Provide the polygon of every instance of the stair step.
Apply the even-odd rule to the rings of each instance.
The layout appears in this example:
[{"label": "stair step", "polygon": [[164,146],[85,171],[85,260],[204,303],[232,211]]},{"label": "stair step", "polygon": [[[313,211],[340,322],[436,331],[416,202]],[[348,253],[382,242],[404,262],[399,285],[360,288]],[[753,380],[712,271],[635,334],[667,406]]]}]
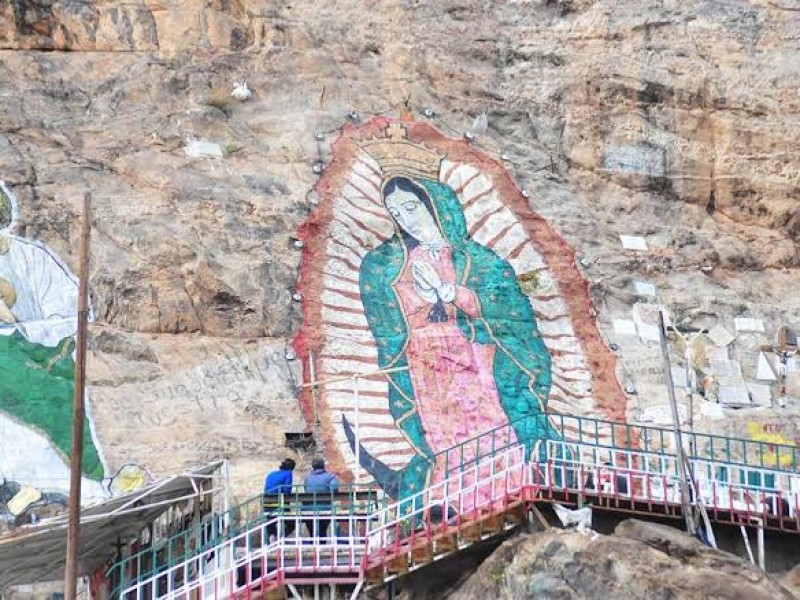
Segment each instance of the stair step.
[{"label": "stair step", "polygon": [[260,596],[261,600],[286,600],[286,593],[285,588],[281,587],[267,590]]},{"label": "stair step", "polygon": [[365,572],[365,578],[367,586],[373,585],[380,584],[384,583],[385,575],[384,571],[382,567],[379,567],[370,569]]},{"label": "stair step", "polygon": [[525,507],[523,503],[521,503],[504,514],[504,519],[508,525],[517,525],[521,524],[525,522],[527,518]]},{"label": "stair step", "polygon": [[445,534],[434,542],[435,544],[436,552],[439,553],[449,552],[458,549],[458,540],[456,534]]},{"label": "stair step", "polygon": [[478,525],[474,524],[470,524],[461,530],[461,535],[462,539],[472,542],[479,541],[481,538],[481,534]]},{"label": "stair step", "polygon": [[387,562],[386,567],[387,572],[395,574],[402,574],[408,572],[409,570],[408,556],[405,554],[392,559]]},{"label": "stair step", "polygon": [[432,562],[434,554],[432,546],[428,544],[425,544],[418,547],[414,548],[412,555],[412,559],[415,564]]},{"label": "stair step", "polygon": [[504,528],[504,521],[502,515],[494,515],[482,520],[480,528],[482,533],[496,533],[501,532]]}]

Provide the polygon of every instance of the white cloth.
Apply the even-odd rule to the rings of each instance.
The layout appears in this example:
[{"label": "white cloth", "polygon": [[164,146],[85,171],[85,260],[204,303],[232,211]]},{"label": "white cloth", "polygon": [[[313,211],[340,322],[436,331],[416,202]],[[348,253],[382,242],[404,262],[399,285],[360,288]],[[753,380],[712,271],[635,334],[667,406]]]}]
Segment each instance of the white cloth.
[{"label": "white cloth", "polygon": [[6,234],[1,234],[9,240],[8,252],[0,253],[0,276],[12,285],[16,293],[16,303],[9,307],[16,320],[14,324],[0,323],[0,335],[10,335],[17,329],[27,340],[49,347],[55,347],[66,337],[75,336],[77,329],[77,311],[78,283],[76,278],[60,260],[44,246],[34,241]]},{"label": "white cloth", "polygon": [[[28,341],[48,347],[55,347],[66,338],[75,336],[77,331],[77,315],[78,281],[65,264],[43,244],[0,231],[1,236],[9,242],[7,251],[0,253],[0,277],[11,283],[17,297],[10,310],[15,319],[13,323],[0,322],[0,335],[10,335],[18,330]],[[18,423],[0,411],[0,476],[47,491],[66,493],[69,488],[69,469],[62,456],[45,437],[33,429]],[[107,496],[100,484],[84,477],[82,485],[82,502],[92,502]]]}]

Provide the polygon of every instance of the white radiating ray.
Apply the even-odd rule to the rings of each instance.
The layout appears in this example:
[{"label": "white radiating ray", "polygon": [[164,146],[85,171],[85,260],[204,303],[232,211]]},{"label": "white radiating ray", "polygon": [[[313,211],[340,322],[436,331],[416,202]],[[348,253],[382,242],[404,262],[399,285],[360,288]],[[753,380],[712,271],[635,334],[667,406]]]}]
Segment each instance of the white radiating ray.
[{"label": "white radiating ray", "polygon": [[591,372],[587,369],[573,369],[567,370],[558,365],[552,365],[552,374],[557,374],[562,378],[566,380],[571,380],[592,381],[593,377]]},{"label": "white radiating ray", "polygon": [[353,299],[333,290],[326,290],[322,292],[321,298],[322,302],[328,305],[354,309],[355,310],[362,310],[363,306],[360,300]]},{"label": "white radiating ray", "polygon": [[503,207],[501,210],[491,214],[485,222],[473,235],[473,239],[479,243],[488,247],[493,247],[489,244],[496,236],[501,231],[507,228],[517,222],[515,217],[511,211],[507,208]]},{"label": "white radiating ray", "polygon": [[369,219],[360,219],[353,209],[348,210],[348,206],[343,208],[335,208],[333,212],[334,220],[332,225],[329,229],[328,237],[341,237],[345,239],[352,236],[358,244],[369,250],[375,247],[390,237],[393,231],[390,223],[383,222],[373,218]]},{"label": "white radiating ray", "polygon": [[[497,254],[506,260],[512,250],[527,239],[528,234],[520,223],[517,222],[495,243],[493,248]],[[517,274],[522,274],[527,272],[532,269],[519,270]]]},{"label": "white radiating ray", "polygon": [[481,196],[470,205],[464,209],[465,218],[468,224],[473,224],[478,222],[484,217],[489,214],[500,210],[503,206],[502,202],[495,191],[489,188],[484,195]]},{"label": "white radiating ray", "polygon": [[565,317],[569,317],[569,310],[563,299],[559,297],[545,300],[540,299],[535,296],[531,299],[538,318],[548,320],[559,319]]},{"label": "white radiating ray", "polygon": [[[384,379],[368,378],[370,379],[359,379],[359,390],[380,394],[388,394],[388,382]],[[348,380],[346,381],[337,381],[326,384],[325,389],[328,391],[346,392],[352,395],[353,391],[353,381]]]},{"label": "white radiating ray", "polygon": [[325,325],[325,336],[326,340],[337,339],[349,342],[351,341],[356,343],[370,345],[374,346],[374,338],[369,330],[359,329],[353,329],[341,326],[334,322],[327,322]]},{"label": "white radiating ray", "polygon": [[[350,266],[334,257],[329,257],[323,266],[323,272],[330,275],[339,277],[346,281],[358,281],[359,277],[359,272]],[[358,292],[358,286],[354,283],[354,290]]]},{"label": "white radiating ray", "polygon": [[[341,274],[335,275],[327,271],[323,271],[323,286],[325,289],[352,294],[359,294],[360,292],[359,286],[357,282],[357,277],[354,281],[352,278],[343,279]],[[330,264],[331,260],[327,263]]]},{"label": "white radiating ray", "polygon": [[518,274],[522,274],[532,271],[537,271],[546,270],[547,266],[540,254],[536,251],[531,243],[528,241],[516,257],[509,259],[509,262]]},{"label": "white radiating ray", "polygon": [[378,204],[380,203],[380,194],[379,192],[382,178],[381,173],[381,169],[377,162],[364,150],[359,150],[351,166],[351,170],[356,177],[351,180],[360,178],[370,183],[370,195],[375,199]]},{"label": "white radiating ray", "polygon": [[565,317],[564,318],[556,319],[552,321],[542,321],[538,323],[538,327],[543,336],[549,337],[566,335],[569,336],[574,336],[574,331],[571,320]]},{"label": "white radiating ray", "polygon": [[340,242],[332,238],[328,240],[327,247],[327,251],[329,256],[342,259],[347,263],[353,265],[357,268],[351,268],[351,272],[358,276],[358,267],[361,263],[362,257],[357,254],[352,248],[347,245],[345,241]]}]

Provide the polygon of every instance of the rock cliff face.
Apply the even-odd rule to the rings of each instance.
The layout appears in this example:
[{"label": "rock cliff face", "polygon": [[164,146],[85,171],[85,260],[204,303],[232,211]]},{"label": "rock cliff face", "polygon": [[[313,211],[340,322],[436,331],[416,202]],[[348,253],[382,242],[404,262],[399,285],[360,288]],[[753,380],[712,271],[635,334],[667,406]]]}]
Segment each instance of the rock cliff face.
[{"label": "rock cliff face", "polygon": [[648,599],[655,598],[692,599],[697,598],[756,599],[790,599],[795,597],[788,589],[758,569],[734,556],[708,547],[671,528],[633,520],[619,524],[613,535],[601,535],[597,533],[555,530],[512,538],[495,551],[466,582],[451,594],[451,598],[503,598],[514,599],[533,598],[568,599],[615,598]]},{"label": "rock cliff face", "polygon": [[[0,174],[19,201],[16,235],[44,242],[75,271],[80,202],[86,189],[93,193],[92,287],[94,311],[90,363],[90,406],[94,431],[108,472],[133,461],[159,475],[211,457],[230,456],[239,495],[257,491],[263,471],[282,455],[283,432],[307,428],[295,399],[301,371],[285,352],[303,317],[293,297],[300,257],[291,240],[308,213],[314,161],[329,158],[329,142],[348,115],[434,111],[431,122],[454,137],[475,128],[477,145],[508,159],[509,170],[530,194],[530,203],[580,255],[604,337],[619,346],[618,377],[631,388],[630,418],[656,418],[665,398],[660,360],[652,341],[611,327],[615,319],[630,320],[632,305],[653,302],[633,282],[652,283],[678,323],[708,328],[719,323],[734,332],[733,317],[763,318],[766,333],[740,333],[730,348],[746,380],[753,380],[759,345],[773,342],[779,325],[800,326],[800,298],[795,292],[798,270],[800,99],[796,84],[800,69],[800,5],[794,0],[667,1],[602,3],[585,0],[543,0],[499,2],[378,0],[366,12],[359,3],[232,0],[92,2],[77,0],[10,1],[0,5]],[[773,383],[762,406],[735,412],[696,398],[696,427],[743,436],[769,432],[793,443],[800,385],[790,372],[785,394]],[[229,96],[233,83],[245,79],[254,95],[242,104]],[[648,250],[623,250],[618,235],[644,236]],[[488,127],[473,122],[485,111]]]}]

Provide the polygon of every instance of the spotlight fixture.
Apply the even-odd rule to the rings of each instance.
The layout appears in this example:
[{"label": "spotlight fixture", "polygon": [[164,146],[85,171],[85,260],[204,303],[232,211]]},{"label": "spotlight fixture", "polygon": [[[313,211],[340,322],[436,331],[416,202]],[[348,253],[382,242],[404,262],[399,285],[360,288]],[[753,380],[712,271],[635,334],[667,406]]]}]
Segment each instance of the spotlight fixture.
[{"label": "spotlight fixture", "polygon": [[296,239],[292,239],[292,246],[296,249],[301,249],[304,247],[304,243],[302,240]]},{"label": "spotlight fixture", "polygon": [[468,131],[466,132],[465,132],[463,137],[468,141],[470,142],[474,140],[474,135],[472,132]]},{"label": "spotlight fixture", "polygon": [[313,165],[312,169],[315,174],[320,174],[323,172],[324,168],[322,161],[318,161],[313,164]]},{"label": "spotlight fixture", "polygon": [[528,190],[524,189],[520,191],[522,192],[521,193],[524,198],[528,198],[530,197],[530,193]]},{"label": "spotlight fixture", "polygon": [[618,344],[612,342],[612,343],[609,344],[609,349],[614,352],[618,351],[620,348]]},{"label": "spotlight fixture", "polygon": [[625,393],[629,395],[633,395],[636,394],[636,388],[631,383],[627,383],[629,384],[626,384],[624,389]]},{"label": "spotlight fixture", "polygon": [[317,141],[323,141],[325,137],[324,133],[320,131],[316,131],[314,134],[314,139]]},{"label": "spotlight fixture", "polygon": [[349,113],[349,118],[354,122],[358,122],[362,119],[361,118],[360,114],[356,111],[354,110]]},{"label": "spotlight fixture", "polygon": [[287,349],[285,352],[284,356],[286,360],[291,361],[295,360],[297,357],[295,352],[291,349]]},{"label": "spotlight fixture", "polygon": [[427,118],[431,118],[435,116],[435,112],[433,109],[429,108],[424,108],[423,111],[423,116]]},{"label": "spotlight fixture", "polygon": [[301,302],[303,299],[303,295],[298,292],[294,292],[292,295],[292,300],[296,302]]}]

